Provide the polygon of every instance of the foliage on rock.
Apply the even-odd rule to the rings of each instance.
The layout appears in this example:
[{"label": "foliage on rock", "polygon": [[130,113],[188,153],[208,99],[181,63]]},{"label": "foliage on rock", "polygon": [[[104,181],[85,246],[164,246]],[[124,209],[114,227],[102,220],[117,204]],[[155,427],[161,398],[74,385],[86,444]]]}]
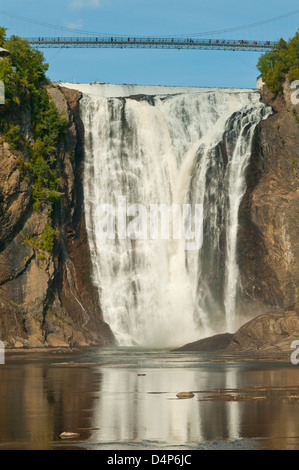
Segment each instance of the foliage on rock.
[{"label": "foliage on rock", "polygon": [[[46,76],[48,65],[44,60],[43,54],[30,46],[29,42],[17,36],[13,36],[6,40],[6,28],[0,28],[0,44],[12,54],[0,60],[0,79],[3,83],[5,88],[5,103],[0,112],[0,132],[13,150],[19,155],[18,166],[23,178],[30,182],[32,190],[32,206],[34,210],[41,210],[49,204],[53,206],[59,199],[62,194],[59,175],[56,165],[59,143],[68,126],[68,121],[60,116],[54,104],[50,99],[47,92],[48,80]],[[51,247],[53,243],[47,244],[46,251]]]}]

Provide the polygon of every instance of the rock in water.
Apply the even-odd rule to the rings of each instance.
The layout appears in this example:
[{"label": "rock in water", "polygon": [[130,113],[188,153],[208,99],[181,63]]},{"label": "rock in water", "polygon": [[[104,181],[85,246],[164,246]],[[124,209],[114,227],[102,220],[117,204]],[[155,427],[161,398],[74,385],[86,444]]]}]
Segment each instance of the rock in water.
[{"label": "rock in water", "polygon": [[177,398],[181,399],[185,399],[194,397],[194,394],[191,392],[180,392],[176,394]]},{"label": "rock in water", "polygon": [[62,432],[59,437],[62,439],[67,439],[76,438],[80,437],[80,434],[79,433],[69,432]]},{"label": "rock in water", "polygon": [[233,338],[233,334],[227,333],[220,334],[214,335],[213,336],[205,338],[199,340],[185,345],[181,347],[174,350],[175,351],[187,351],[208,352],[212,352],[224,350],[229,345],[232,338]]}]

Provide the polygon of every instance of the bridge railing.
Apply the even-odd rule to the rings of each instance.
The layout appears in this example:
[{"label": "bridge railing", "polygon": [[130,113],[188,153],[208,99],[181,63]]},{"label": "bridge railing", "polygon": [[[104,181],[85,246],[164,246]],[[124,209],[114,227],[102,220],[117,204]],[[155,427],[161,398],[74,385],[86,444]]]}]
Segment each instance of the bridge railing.
[{"label": "bridge railing", "polygon": [[263,50],[272,49],[278,43],[271,41],[234,40],[220,39],[178,38],[129,37],[109,36],[111,37],[42,37],[26,38],[31,44],[40,47],[136,47],[159,48],[202,48],[244,50]]}]

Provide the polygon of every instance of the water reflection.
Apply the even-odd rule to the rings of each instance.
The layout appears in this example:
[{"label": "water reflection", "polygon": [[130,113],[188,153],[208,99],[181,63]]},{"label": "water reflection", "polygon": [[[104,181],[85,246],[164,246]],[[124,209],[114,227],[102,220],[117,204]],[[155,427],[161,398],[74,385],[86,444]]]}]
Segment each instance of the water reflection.
[{"label": "water reflection", "polygon": [[14,366],[5,366],[0,372],[0,443],[7,443],[38,443],[40,448],[51,448],[51,441],[59,440],[59,434],[65,430],[83,428],[89,421],[94,400],[92,391],[99,387],[101,376],[99,372],[95,375],[92,369],[84,368],[73,369],[64,366],[60,367],[48,365],[40,366],[32,364],[22,364]]},{"label": "water reflection", "polygon": [[200,440],[200,408],[194,408],[194,400],[180,400],[176,399],[176,393],[183,390],[195,390],[199,389],[198,377],[193,371],[175,370],[160,370],[154,369],[146,370],[146,376],[138,376],[137,370],[113,370],[105,369],[103,373],[102,396],[94,410],[93,425],[99,429],[93,433],[92,439],[100,442],[104,440],[111,441],[140,441],[147,440],[177,443],[183,443],[195,439]]},{"label": "water reflection", "polygon": [[[122,356],[114,352],[86,357],[56,357],[55,359],[40,355],[31,360],[25,355],[22,361],[16,356],[0,368],[0,447],[5,448],[31,448],[41,449],[78,447],[99,449],[110,448],[129,448],[133,443],[136,448],[200,448],[210,443],[222,443],[245,439],[253,440],[264,438],[260,444],[267,448],[297,448],[299,432],[299,376],[295,367],[272,364],[221,363],[199,360],[199,356],[146,354],[132,353]],[[62,431],[79,432],[80,440],[63,443],[59,436]],[[190,399],[177,399],[176,394],[181,391],[193,391],[194,397]]]}]

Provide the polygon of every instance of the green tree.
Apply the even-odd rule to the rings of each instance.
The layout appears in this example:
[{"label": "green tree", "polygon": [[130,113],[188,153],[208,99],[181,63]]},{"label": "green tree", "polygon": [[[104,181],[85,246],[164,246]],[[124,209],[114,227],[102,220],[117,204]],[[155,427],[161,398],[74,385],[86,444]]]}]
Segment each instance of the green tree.
[{"label": "green tree", "polygon": [[5,48],[11,52],[11,60],[20,75],[30,89],[39,88],[39,85],[47,81],[45,73],[48,69],[48,64],[44,62],[44,55],[39,50],[32,48],[28,41],[16,36],[12,36],[5,44]]},{"label": "green tree", "polygon": [[1,27],[0,28],[0,47],[4,47],[3,46],[5,42],[7,28]]},{"label": "green tree", "polygon": [[287,74],[289,74],[289,80],[299,79],[299,31],[296,35],[287,42],[281,38],[274,49],[266,53],[260,57],[257,66],[261,74],[263,80],[270,90],[275,94],[279,93],[282,89],[282,85]]}]

